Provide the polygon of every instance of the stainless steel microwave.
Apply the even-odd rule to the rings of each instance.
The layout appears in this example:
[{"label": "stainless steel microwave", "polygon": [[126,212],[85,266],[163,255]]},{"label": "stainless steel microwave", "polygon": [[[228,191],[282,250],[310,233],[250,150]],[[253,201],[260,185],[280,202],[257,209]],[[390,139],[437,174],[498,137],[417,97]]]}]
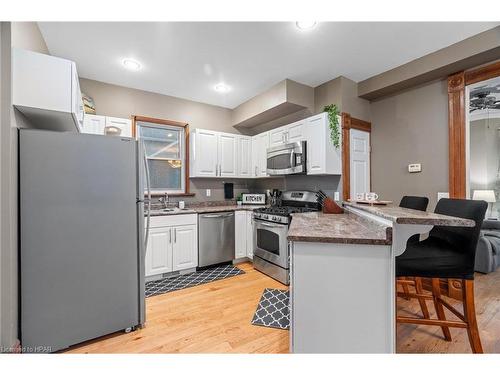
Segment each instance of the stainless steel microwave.
[{"label": "stainless steel microwave", "polygon": [[279,175],[302,174],[306,174],[306,141],[296,142],[272,147],[267,149],[267,173],[270,175]]}]

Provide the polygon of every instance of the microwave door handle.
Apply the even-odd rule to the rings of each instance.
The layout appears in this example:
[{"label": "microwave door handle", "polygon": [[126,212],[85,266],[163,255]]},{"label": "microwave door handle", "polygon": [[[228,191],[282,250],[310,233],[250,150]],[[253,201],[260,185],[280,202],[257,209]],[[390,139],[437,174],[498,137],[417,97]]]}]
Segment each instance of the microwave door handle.
[{"label": "microwave door handle", "polygon": [[294,168],[295,166],[295,151],[293,148],[290,153],[290,168]]}]

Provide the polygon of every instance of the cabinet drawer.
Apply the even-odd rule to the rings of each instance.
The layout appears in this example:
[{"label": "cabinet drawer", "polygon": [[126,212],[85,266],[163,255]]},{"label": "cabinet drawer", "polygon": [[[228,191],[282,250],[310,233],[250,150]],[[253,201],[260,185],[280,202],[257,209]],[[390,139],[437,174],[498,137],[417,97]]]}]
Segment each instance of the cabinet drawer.
[{"label": "cabinet drawer", "polygon": [[197,225],[197,214],[172,214],[174,215],[158,216],[151,217],[150,228],[162,227],[170,226],[187,225]]}]

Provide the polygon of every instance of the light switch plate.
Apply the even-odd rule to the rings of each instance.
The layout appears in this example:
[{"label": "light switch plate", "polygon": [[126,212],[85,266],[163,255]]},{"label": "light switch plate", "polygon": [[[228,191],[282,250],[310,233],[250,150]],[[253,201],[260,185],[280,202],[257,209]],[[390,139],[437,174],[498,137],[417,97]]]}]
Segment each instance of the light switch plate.
[{"label": "light switch plate", "polygon": [[209,197],[211,196],[211,189],[206,189],[206,196]]},{"label": "light switch plate", "polygon": [[335,201],[339,201],[340,199],[340,197],[339,192],[335,192],[334,195],[334,199]]},{"label": "light switch plate", "polygon": [[408,172],[411,173],[416,173],[421,172],[421,165],[420,163],[416,163],[414,164],[409,164],[408,167]]}]

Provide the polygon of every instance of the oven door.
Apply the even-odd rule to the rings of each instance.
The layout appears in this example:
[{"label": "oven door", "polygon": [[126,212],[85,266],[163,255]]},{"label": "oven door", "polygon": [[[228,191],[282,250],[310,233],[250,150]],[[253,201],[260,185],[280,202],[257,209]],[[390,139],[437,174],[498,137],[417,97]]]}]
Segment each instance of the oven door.
[{"label": "oven door", "polygon": [[270,175],[278,175],[301,174],[306,172],[305,165],[305,159],[306,151],[305,153],[306,141],[301,142],[297,142],[278,146],[267,149],[267,173]]},{"label": "oven door", "polygon": [[254,220],[254,255],[259,257],[283,268],[288,268],[288,251],[287,240],[288,224],[282,224],[272,223],[255,219]]}]

